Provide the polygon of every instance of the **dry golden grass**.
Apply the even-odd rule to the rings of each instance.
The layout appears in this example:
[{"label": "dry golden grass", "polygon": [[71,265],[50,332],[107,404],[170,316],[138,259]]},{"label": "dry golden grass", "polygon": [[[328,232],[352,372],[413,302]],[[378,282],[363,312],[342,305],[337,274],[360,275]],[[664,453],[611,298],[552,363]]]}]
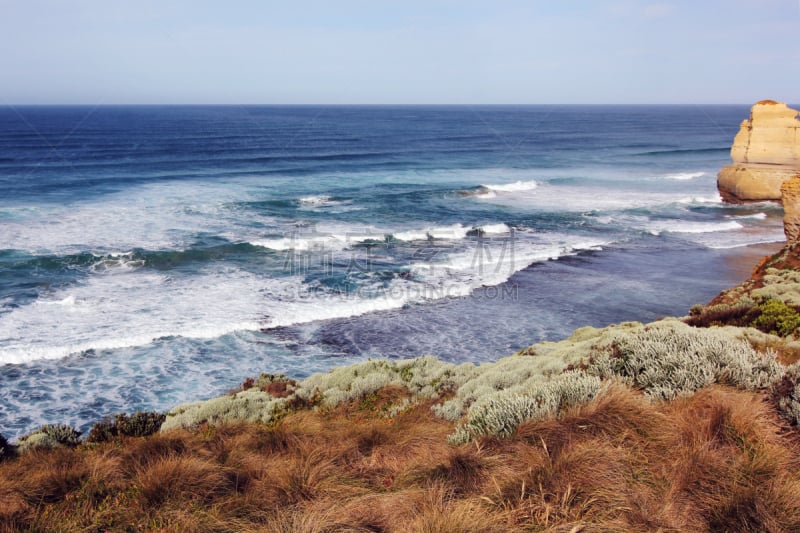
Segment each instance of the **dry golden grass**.
[{"label": "dry golden grass", "polygon": [[65,449],[31,452],[0,464],[0,531],[221,531],[307,532],[666,531],[800,531],[800,459],[796,430],[785,427],[762,395],[716,387],[667,403],[651,403],[632,390],[616,384],[588,404],[570,409],[559,417],[523,424],[511,439],[487,438],[457,447],[445,443],[454,425],[432,416],[428,405],[418,406],[389,420],[381,416],[379,402],[352,404],[324,413],[304,411],[290,415],[274,427],[245,424],[209,427]]}]

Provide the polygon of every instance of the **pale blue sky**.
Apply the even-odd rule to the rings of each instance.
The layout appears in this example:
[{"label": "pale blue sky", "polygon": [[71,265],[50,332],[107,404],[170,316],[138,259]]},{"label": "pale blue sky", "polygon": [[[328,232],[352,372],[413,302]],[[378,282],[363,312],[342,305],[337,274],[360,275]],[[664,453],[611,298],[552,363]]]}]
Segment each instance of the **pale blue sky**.
[{"label": "pale blue sky", "polygon": [[800,0],[591,1],[319,0],[267,1],[111,0],[0,0],[0,105],[31,103],[276,103],[750,103],[763,98],[800,102]]}]

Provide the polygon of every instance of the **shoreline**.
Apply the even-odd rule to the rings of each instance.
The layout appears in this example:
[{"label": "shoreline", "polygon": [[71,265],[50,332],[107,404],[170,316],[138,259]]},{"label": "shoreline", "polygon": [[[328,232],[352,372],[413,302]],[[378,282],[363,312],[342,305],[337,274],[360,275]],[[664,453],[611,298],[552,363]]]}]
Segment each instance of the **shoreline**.
[{"label": "shoreline", "polygon": [[[642,255],[635,247],[613,246],[599,252],[591,252],[534,264],[519,272],[503,284],[516,289],[514,300],[486,297],[481,289],[468,297],[432,303],[407,310],[397,310],[282,329],[280,338],[301,340],[315,330],[314,343],[324,342],[328,350],[335,347],[344,353],[348,363],[337,362],[337,355],[328,356],[328,370],[373,357],[395,360],[433,354],[443,362],[476,364],[495,361],[538,342],[557,342],[568,338],[577,329],[587,326],[603,328],[610,324],[633,320],[648,322],[668,315],[685,316],[691,305],[710,301],[720,290],[715,283],[701,284],[691,279],[692,271],[715,264],[727,269],[725,288],[736,285],[748,276],[756,264],[771,251],[776,251],[781,245],[776,243],[694,253],[688,263],[680,251],[665,252],[662,257]],[[619,299],[625,305],[613,307],[596,305],[606,298],[609,290],[619,293],[612,282],[608,285],[598,273],[627,268],[628,263],[646,270],[648,261],[657,269],[652,276],[640,273],[631,275],[641,280],[640,284],[623,288],[630,295]],[[162,406],[120,404],[106,413],[170,409],[179,404],[198,400],[198,396],[190,393]],[[534,312],[545,327],[536,332],[523,328],[516,317],[523,312]],[[266,361],[253,367],[256,372],[283,372],[295,379],[302,379],[312,374],[282,369]],[[481,336],[490,336],[498,347],[492,356],[475,349]],[[239,384],[248,374],[236,374],[229,384],[203,397],[212,399]],[[583,309],[583,314],[560,322],[555,330],[546,325],[556,323],[554,317],[571,315],[569,308]],[[86,433],[99,420],[97,416],[83,419],[78,427]],[[9,434],[7,427],[3,432],[6,436],[18,438],[38,427],[28,423],[28,428]],[[59,423],[76,418],[55,415],[37,423]],[[482,328],[471,328],[463,322],[463,316],[471,316],[482,323]],[[59,360],[44,363],[32,362],[25,366],[63,367]],[[414,334],[402,337],[403,327],[415,328]],[[82,366],[81,355],[68,367]],[[484,318],[478,318],[474,313],[479,307]],[[442,334],[442,327],[452,331],[452,335]],[[351,331],[361,332],[359,337],[351,338]],[[678,309],[674,314],[664,309]],[[663,269],[667,262],[674,266]],[[13,370],[6,364],[5,372]],[[697,292],[703,296],[692,297]]]},{"label": "shoreline", "polygon": [[[55,523],[68,528],[159,530],[374,531],[432,530],[437,531],[520,531],[547,528],[622,530],[739,530],[774,523],[793,531],[800,523],[795,502],[800,481],[796,427],[800,417],[800,355],[800,342],[793,339],[800,322],[799,310],[770,297],[752,297],[728,306],[694,306],[685,319],[665,318],[652,323],[625,322],[601,328],[584,326],[558,342],[540,342],[494,362],[453,364],[430,357],[402,360],[369,360],[297,381],[280,374],[262,374],[226,395],[177,406],[166,413],[144,412],[104,419],[93,426],[86,440],[70,426],[44,426],[11,446],[0,438],[0,523],[9,531]],[[800,252],[789,245],[759,264],[791,264]],[[771,282],[774,289],[795,279],[792,268]],[[779,335],[768,333],[774,324],[790,324],[792,328]],[[747,250],[749,257],[771,248],[761,245]]]}]

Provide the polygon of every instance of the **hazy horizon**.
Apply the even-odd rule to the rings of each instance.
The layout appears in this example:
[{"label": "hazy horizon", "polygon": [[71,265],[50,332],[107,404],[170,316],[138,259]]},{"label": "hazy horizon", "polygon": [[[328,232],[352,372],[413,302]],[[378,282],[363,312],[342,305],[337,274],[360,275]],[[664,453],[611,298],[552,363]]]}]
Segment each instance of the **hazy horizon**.
[{"label": "hazy horizon", "polygon": [[[394,103],[390,102],[382,103],[328,103],[320,102],[306,103],[302,102],[290,103],[249,102],[233,103],[198,102],[194,103],[162,102],[142,103],[128,102],[106,103],[55,103],[5,103],[18,108],[31,107],[176,107],[184,106],[189,107],[570,107],[647,107],[670,106],[681,107],[704,106],[751,106],[757,102],[740,102],[720,103],[708,102],[686,103],[658,102],[628,103],[617,102],[599,103],[583,103],[579,102],[565,103],[479,103],[428,103],[424,102],[412,103]],[[789,102],[782,102],[791,107],[796,107],[800,105]]]},{"label": "hazy horizon", "polygon": [[795,37],[800,17],[800,3],[795,0],[739,0],[706,2],[621,0],[597,4],[575,1],[553,3],[513,0],[492,3],[448,0],[389,2],[301,0],[292,4],[243,0],[222,7],[213,2],[180,0],[166,4],[148,0],[132,5],[83,0],[68,3],[55,0],[34,0],[23,3],[1,0],[0,42],[7,53],[0,56],[0,105],[491,105],[750,104],[761,99],[798,100],[800,44]]}]

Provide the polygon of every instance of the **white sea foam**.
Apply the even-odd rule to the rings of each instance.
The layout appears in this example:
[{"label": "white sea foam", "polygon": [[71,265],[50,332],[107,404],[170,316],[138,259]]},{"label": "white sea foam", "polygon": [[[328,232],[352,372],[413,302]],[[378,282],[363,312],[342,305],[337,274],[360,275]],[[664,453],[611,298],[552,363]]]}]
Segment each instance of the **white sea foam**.
[{"label": "white sea foam", "polygon": [[502,222],[497,224],[488,224],[471,228],[462,224],[456,224],[445,226],[431,226],[420,229],[412,229],[393,231],[374,228],[368,228],[336,226],[329,227],[319,226],[312,231],[298,232],[291,232],[289,236],[250,240],[250,244],[278,251],[292,250],[305,251],[344,250],[358,244],[370,241],[384,241],[389,234],[396,240],[410,242],[434,239],[441,240],[462,240],[473,230],[478,230],[487,235],[498,235],[510,232],[511,228]]},{"label": "white sea foam", "polygon": [[735,231],[743,228],[742,224],[736,221],[718,222],[700,222],[680,220],[671,220],[667,221],[652,221],[644,227],[653,235],[659,235],[665,232],[672,233],[685,233],[689,234],[718,232]]},{"label": "white sea foam", "polygon": [[597,239],[583,239],[577,236],[559,235],[546,235],[535,239],[525,238],[487,243],[483,243],[471,249],[451,254],[443,261],[434,263],[416,263],[411,266],[411,270],[428,284],[439,288],[439,292],[445,292],[449,296],[465,296],[480,287],[498,285],[508,280],[512,275],[534,263],[556,259],[587,250],[599,250],[610,242]]},{"label": "white sea foam", "polygon": [[772,236],[751,236],[753,237],[738,240],[732,243],[727,241],[716,241],[712,240],[708,242],[703,243],[707,248],[716,249],[732,249],[763,244],[770,244],[783,242],[785,238],[781,235],[782,236],[776,235]]},{"label": "white sea foam", "polygon": [[718,194],[712,194],[714,195],[704,196],[683,197],[678,201],[684,204],[719,204],[723,202],[722,197]]},{"label": "white sea foam", "polygon": [[511,183],[501,184],[487,184],[481,185],[481,187],[495,192],[512,192],[529,191],[538,188],[538,183],[532,180],[526,181],[520,181],[522,180]]},{"label": "white sea foam", "polygon": [[278,251],[294,250],[301,251],[305,251],[319,249],[342,249],[346,244],[331,236],[307,237],[305,238],[293,236],[289,237],[283,237],[250,241],[251,245]]},{"label": "white sea foam", "polygon": [[219,268],[195,277],[174,277],[141,270],[127,276],[92,276],[80,284],[41,297],[33,303],[22,306],[0,316],[0,338],[6,339],[0,348],[0,363],[22,363],[36,359],[57,358],[91,349],[102,350],[147,344],[158,338],[173,336],[200,338],[214,338],[232,331],[257,328],[264,322],[259,310],[261,295],[250,291],[259,288],[257,276],[234,269]]},{"label": "white sea foam", "polygon": [[731,218],[741,220],[753,219],[758,220],[763,220],[767,218],[767,214],[763,212],[747,215],[743,215],[731,216]]},{"label": "white sea foam", "polygon": [[340,205],[342,203],[341,201],[333,200],[330,196],[326,195],[312,195],[299,198],[298,202],[301,206],[306,207],[310,207],[314,208],[319,207],[327,207]]},{"label": "white sea foam", "polygon": [[324,195],[310,195],[312,196],[301,197],[298,202],[303,205],[319,205],[324,204],[330,201],[330,196]]},{"label": "white sea foam", "polygon": [[483,199],[489,199],[496,198],[497,194],[495,191],[484,188],[481,188],[476,194],[472,195],[476,198]]},{"label": "white sea foam", "polygon": [[683,181],[692,180],[706,175],[706,172],[687,172],[683,173],[677,173],[661,176],[661,179]]},{"label": "white sea foam", "polygon": [[578,186],[570,184],[555,184],[547,182],[540,184],[536,189],[519,191],[512,194],[496,193],[492,190],[482,189],[472,197],[483,202],[539,212],[543,211],[554,212],[606,212],[640,208],[648,208],[682,202],[692,203],[695,199],[686,197],[686,192],[653,191],[613,188],[598,186]]},{"label": "white sea foam", "polygon": [[264,329],[359,315],[377,311],[398,308],[412,302],[468,295],[478,287],[502,283],[515,273],[534,262],[557,258],[580,250],[603,245],[602,241],[585,241],[567,236],[537,237],[496,241],[464,241],[471,247],[431,262],[411,265],[412,279],[397,278],[387,286],[380,282],[351,294],[340,294],[306,282],[304,276],[274,278],[216,264],[208,265],[202,272],[191,275],[168,275],[140,269],[126,276],[92,276],[73,286],[42,296],[35,302],[0,313],[0,364],[19,364],[37,359],[58,358],[90,350],[108,350],[148,344],[165,337],[212,339],[237,331]]},{"label": "white sea foam", "polygon": [[508,233],[511,231],[511,228],[507,225],[503,223],[496,224],[488,224],[476,227],[483,233],[489,235],[496,235]]},{"label": "white sea foam", "polygon": [[332,251],[343,250],[368,241],[385,241],[386,233],[378,229],[372,228],[338,226],[317,226],[306,231],[290,231],[287,236],[262,239],[249,240],[249,244],[278,251],[294,250],[299,251]]},{"label": "white sea foam", "polygon": [[124,193],[106,195],[92,200],[60,205],[41,206],[25,211],[11,220],[0,220],[0,249],[14,249],[36,254],[66,255],[90,251],[103,255],[122,249],[173,250],[185,249],[192,244],[200,233],[230,236],[235,239],[253,232],[253,225],[272,226],[278,225],[274,219],[249,212],[245,214],[231,206],[238,201],[251,199],[247,190],[228,187],[224,184],[193,182],[151,184],[127,189]]},{"label": "white sea foam", "polygon": [[75,295],[70,295],[60,300],[42,300],[40,304],[44,305],[70,306],[71,307],[76,305],[77,301]]},{"label": "white sea foam", "polygon": [[124,279],[99,276],[91,278],[85,283],[0,315],[0,338],[7,339],[0,348],[0,364],[17,364],[39,359],[53,359],[88,350],[107,350],[143,345],[165,337],[182,337],[200,339],[216,338],[236,331],[255,330],[356,315],[404,306],[415,294],[399,289],[377,298],[329,294],[304,284],[300,276],[279,279],[264,277],[234,269],[219,268],[192,277],[173,277],[141,271]]},{"label": "white sea foam", "polygon": [[116,274],[130,272],[145,266],[145,260],[137,257],[133,252],[125,252],[123,253],[110,253],[103,255],[93,254],[99,259],[90,266],[90,271],[95,273],[112,274]]},{"label": "white sea foam", "polygon": [[395,239],[403,241],[418,241],[431,239],[454,240],[464,239],[471,229],[461,224],[455,224],[450,226],[432,227],[421,229],[414,229],[396,232],[393,232],[392,235]]},{"label": "white sea foam", "polygon": [[758,244],[779,243],[785,241],[782,224],[778,223],[764,225],[762,222],[757,224],[747,225],[742,229],[732,233],[720,232],[712,232],[692,235],[691,240],[706,247],[714,249],[727,249]]}]

